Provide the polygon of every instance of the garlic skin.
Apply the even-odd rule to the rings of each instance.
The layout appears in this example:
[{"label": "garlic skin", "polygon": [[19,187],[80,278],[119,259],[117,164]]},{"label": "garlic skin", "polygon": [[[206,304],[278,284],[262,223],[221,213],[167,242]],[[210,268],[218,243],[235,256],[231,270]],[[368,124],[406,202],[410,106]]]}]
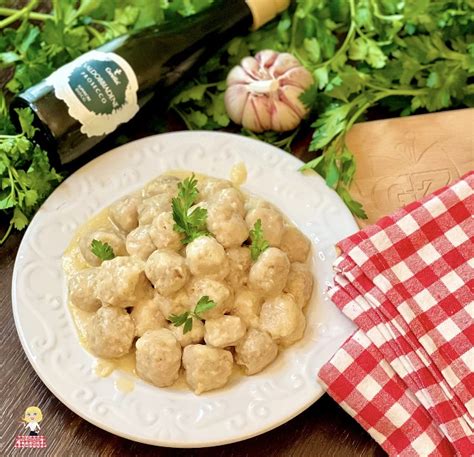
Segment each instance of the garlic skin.
[{"label": "garlic skin", "polygon": [[227,113],[232,121],[254,132],[262,132],[267,130],[280,131],[287,131],[296,128],[309,110],[303,104],[299,99],[300,94],[312,85],[314,81],[310,72],[304,68],[294,56],[288,53],[280,53],[270,50],[259,51],[254,57],[246,57],[241,61],[240,65],[233,68],[228,75],[225,96],[225,105]]}]

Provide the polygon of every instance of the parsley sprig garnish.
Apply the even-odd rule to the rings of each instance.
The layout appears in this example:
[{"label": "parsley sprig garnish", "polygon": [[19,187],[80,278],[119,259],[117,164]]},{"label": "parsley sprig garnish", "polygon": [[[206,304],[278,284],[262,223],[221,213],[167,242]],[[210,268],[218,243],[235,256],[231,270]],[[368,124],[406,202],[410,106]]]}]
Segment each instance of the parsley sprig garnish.
[{"label": "parsley sprig garnish", "polygon": [[173,218],[175,222],[173,230],[186,236],[181,240],[183,244],[187,244],[199,237],[210,234],[206,228],[207,211],[205,208],[197,207],[190,211],[190,209],[194,204],[199,193],[197,186],[197,181],[194,174],[193,174],[178,184],[178,196],[172,199],[172,204]]},{"label": "parsley sprig garnish", "polygon": [[178,315],[172,314],[168,318],[175,327],[179,327],[184,325],[183,334],[185,334],[192,330],[193,324],[193,318],[198,319],[202,321],[201,314],[215,307],[216,303],[209,298],[209,296],[202,296],[197,303],[193,311],[187,311],[183,313]]},{"label": "parsley sprig garnish", "polygon": [[95,239],[93,239],[91,243],[90,249],[92,253],[100,259],[104,261],[109,260],[115,259],[115,254],[112,247],[108,243]]},{"label": "parsley sprig garnish", "polygon": [[252,260],[255,261],[258,259],[259,255],[269,247],[268,241],[264,239],[262,226],[261,219],[258,219],[249,233],[251,242],[250,247],[250,251]]}]

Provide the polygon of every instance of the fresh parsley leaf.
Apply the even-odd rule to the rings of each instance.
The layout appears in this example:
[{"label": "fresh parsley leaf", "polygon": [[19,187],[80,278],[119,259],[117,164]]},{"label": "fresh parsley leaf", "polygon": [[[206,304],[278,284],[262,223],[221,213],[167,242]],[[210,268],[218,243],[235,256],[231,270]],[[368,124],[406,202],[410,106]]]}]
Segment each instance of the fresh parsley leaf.
[{"label": "fresh parsley leaf", "polygon": [[255,223],[249,234],[251,242],[250,247],[250,251],[252,260],[256,261],[262,252],[266,250],[269,246],[268,241],[264,239],[261,219],[258,219]]},{"label": "fresh parsley leaf", "polygon": [[185,235],[181,242],[186,245],[198,237],[210,234],[206,229],[207,211],[205,208],[197,207],[192,210],[191,209],[195,202],[198,194],[197,181],[194,174],[193,174],[178,184],[178,195],[172,199],[172,208],[173,218],[175,223],[173,227],[174,231]]},{"label": "fresh parsley leaf", "polygon": [[100,240],[94,239],[91,243],[90,249],[92,253],[100,259],[104,261],[108,260],[112,260],[115,256],[113,249],[109,244],[105,242],[101,242]]},{"label": "fresh parsley leaf", "polygon": [[216,303],[209,298],[209,296],[202,296],[199,300],[194,310],[194,315],[197,316],[215,307]]},{"label": "fresh parsley leaf", "polygon": [[179,315],[171,314],[168,319],[175,327],[179,327],[184,325],[183,330],[183,335],[191,331],[193,326],[193,319],[202,320],[201,314],[215,307],[216,303],[209,298],[209,296],[202,296],[198,301],[193,311],[192,312],[186,311]]},{"label": "fresh parsley leaf", "polygon": [[174,326],[178,327],[184,324],[186,321],[189,315],[189,312],[185,312],[179,315],[173,314],[168,317],[168,319]]}]

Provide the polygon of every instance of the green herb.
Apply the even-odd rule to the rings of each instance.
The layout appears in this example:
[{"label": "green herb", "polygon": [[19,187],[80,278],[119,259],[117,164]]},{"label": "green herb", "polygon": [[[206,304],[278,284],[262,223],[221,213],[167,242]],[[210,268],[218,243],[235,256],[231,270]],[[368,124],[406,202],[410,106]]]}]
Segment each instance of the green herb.
[{"label": "green herb", "polygon": [[182,240],[182,244],[187,244],[199,237],[209,234],[206,228],[207,211],[205,208],[197,207],[190,211],[190,209],[193,205],[199,192],[197,188],[197,181],[194,174],[184,180],[178,184],[178,196],[172,199],[172,206],[173,218],[175,223],[173,227],[174,231],[186,235]]},{"label": "green herb", "polygon": [[[225,88],[224,81],[229,70],[244,57],[266,49],[293,53],[314,76],[315,84],[302,95],[301,99],[311,110],[308,123],[313,130],[310,150],[317,153],[316,158],[302,168],[312,168],[325,178],[328,185],[336,190],[354,214],[361,218],[367,217],[361,205],[353,200],[349,191],[356,169],[353,155],[345,143],[346,134],[355,123],[364,119],[367,112],[373,107],[404,116],[415,113],[429,112],[449,108],[474,105],[474,4],[468,0],[448,1],[348,0],[297,0],[295,6],[272,23],[245,37],[236,37],[219,53],[211,58],[198,72],[195,79],[175,99],[172,106],[190,128],[217,129],[229,121],[215,122],[213,112],[222,110],[215,106]],[[290,150],[295,132],[258,134],[242,131],[242,133]]]},{"label": "green herb", "polygon": [[261,219],[258,219],[255,223],[249,234],[251,242],[250,247],[250,251],[252,260],[256,261],[262,252],[266,250],[269,246],[268,241],[264,239],[262,226]]},{"label": "green herb", "polygon": [[209,296],[202,296],[197,303],[193,311],[191,312],[187,311],[179,315],[172,314],[167,318],[175,327],[179,327],[184,325],[183,330],[183,334],[185,334],[192,330],[193,324],[193,318],[200,320],[202,320],[201,314],[215,307],[216,303],[209,298]]},{"label": "green herb", "polygon": [[92,253],[100,259],[104,261],[108,260],[112,260],[115,256],[113,249],[109,244],[105,242],[101,242],[100,240],[94,239],[91,243],[90,249]]},{"label": "green herb", "polygon": [[[9,224],[4,234],[0,236],[0,245],[6,240],[12,229],[23,230],[35,212],[43,201],[63,178],[51,167],[46,152],[34,144],[31,140],[35,130],[32,124],[33,115],[29,109],[17,109],[22,132],[18,134],[12,133],[0,134],[0,215],[5,215],[9,220]],[[4,101],[0,95],[0,114],[4,114],[5,106]],[[6,131],[12,132],[13,128],[6,122]]]}]

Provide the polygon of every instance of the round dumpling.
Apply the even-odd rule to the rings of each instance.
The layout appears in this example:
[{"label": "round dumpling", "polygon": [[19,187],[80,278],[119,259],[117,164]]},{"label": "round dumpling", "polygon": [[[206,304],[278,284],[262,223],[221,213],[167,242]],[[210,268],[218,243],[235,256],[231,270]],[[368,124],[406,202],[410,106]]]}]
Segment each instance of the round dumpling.
[{"label": "round dumpling", "polygon": [[270,245],[278,247],[280,245],[284,229],[284,221],[282,215],[276,209],[259,206],[249,211],[245,219],[249,229],[252,229],[257,220],[261,220],[264,240],[267,240]]},{"label": "round dumpling", "polygon": [[306,305],[311,297],[313,286],[313,276],[306,265],[298,262],[291,263],[291,266],[286,285],[285,286],[284,291],[293,295],[297,304],[302,308]]},{"label": "round dumpling", "polygon": [[236,247],[228,249],[227,254],[230,269],[227,278],[227,280],[231,286],[235,289],[241,288],[242,286],[247,285],[249,271],[252,264],[250,250],[248,247]]},{"label": "round dumpling", "polygon": [[141,337],[146,332],[152,330],[156,330],[167,326],[167,322],[160,310],[159,303],[159,298],[160,298],[156,292],[152,291],[151,297],[147,297],[135,303],[130,315],[135,325],[135,332],[136,336]]},{"label": "round dumpling", "polygon": [[306,326],[306,319],[302,311],[297,314],[297,323],[295,329],[289,335],[284,337],[280,339],[279,344],[286,347],[291,345],[298,341],[303,337]]},{"label": "round dumpling", "polygon": [[211,196],[209,200],[211,205],[217,208],[223,213],[237,213],[243,217],[245,215],[244,198],[242,194],[238,189],[232,187],[221,190],[215,194]]},{"label": "round dumpling", "polygon": [[185,290],[180,290],[175,294],[169,297],[166,297],[160,294],[156,293],[154,300],[155,300],[157,304],[159,309],[164,317],[169,320],[169,317],[174,314],[174,315],[178,315],[190,310],[190,300]]},{"label": "round dumpling", "polygon": [[151,224],[155,217],[164,212],[168,212],[172,210],[171,203],[172,196],[167,194],[158,194],[151,197],[147,198],[142,201],[138,207],[138,219],[140,225],[147,225]]},{"label": "round dumpling", "polygon": [[172,324],[169,324],[168,328],[174,335],[182,347],[187,346],[191,344],[196,344],[202,342],[204,338],[204,324],[198,319],[192,318],[193,324],[191,331],[184,333],[184,325],[179,326],[177,327]]},{"label": "round dumpling", "polygon": [[269,334],[264,331],[254,328],[250,328],[242,340],[236,345],[235,352],[235,359],[237,364],[242,366],[246,375],[252,375],[261,371],[275,359],[278,353],[278,347]]},{"label": "round dumpling", "polygon": [[180,345],[171,331],[167,329],[164,328],[156,330],[149,331],[136,341],[136,370],[139,377],[159,387],[166,387],[171,385],[178,379],[181,362],[181,357],[182,351]]},{"label": "round dumpling", "polygon": [[158,194],[164,194],[168,195],[172,197],[176,196],[178,189],[179,178],[174,176],[162,175],[149,182],[144,188],[142,192],[143,198],[147,198],[152,197]]},{"label": "round dumpling", "polygon": [[220,347],[222,348],[230,346],[235,346],[245,334],[246,330],[246,326],[240,318],[236,316],[225,315],[214,319],[209,319],[205,321],[205,335],[204,337],[206,344],[216,347]]},{"label": "round dumpling", "polygon": [[222,387],[227,383],[231,375],[233,367],[233,358],[231,352],[223,349],[215,348],[199,344],[193,344],[185,347],[183,351],[183,366],[185,370],[185,375],[187,383],[194,391],[197,395],[201,393]]},{"label": "round dumpling", "polygon": [[258,325],[260,311],[262,300],[258,295],[246,288],[239,289],[235,296],[234,303],[230,312],[231,315],[240,317],[247,327],[257,327]]},{"label": "round dumpling", "polygon": [[129,196],[120,200],[111,206],[110,211],[110,217],[113,223],[121,230],[126,233],[128,233],[132,230],[138,226],[138,199],[134,197]]},{"label": "round dumpling", "polygon": [[278,248],[270,247],[260,254],[257,260],[250,269],[248,283],[251,289],[266,296],[273,296],[281,293],[287,281],[290,268],[290,263],[286,254]]},{"label": "round dumpling", "polygon": [[259,325],[261,329],[266,331],[271,335],[273,339],[278,341],[283,340],[293,334],[301,323],[301,316],[304,316],[300,308],[296,303],[292,295],[284,294],[268,300],[263,303],[259,319]]},{"label": "round dumpling", "polygon": [[85,311],[89,311],[90,312],[95,311],[100,308],[102,302],[98,299],[96,291],[98,268],[89,268],[76,272],[69,281],[68,287],[70,300],[73,305]]},{"label": "round dumpling", "polygon": [[157,249],[164,250],[162,249],[167,249],[175,251],[179,251],[183,246],[182,241],[183,235],[177,232],[173,228],[175,223],[171,212],[167,211],[160,214],[154,218],[149,231],[151,239]]},{"label": "round dumpling", "polygon": [[146,275],[159,293],[163,295],[168,296],[182,288],[187,281],[189,274],[185,259],[176,252],[165,250],[157,250],[149,257],[146,263],[145,270]]},{"label": "round dumpling", "polygon": [[146,226],[140,226],[133,230],[127,235],[126,242],[126,249],[129,255],[138,257],[145,262],[151,254],[156,250],[156,247],[152,240],[150,236],[150,226],[144,225]]},{"label": "round dumpling", "polygon": [[295,227],[286,227],[281,240],[280,247],[288,256],[290,262],[305,262],[307,258],[310,248],[310,242],[308,238],[299,230]]},{"label": "round dumpling", "polygon": [[216,306],[200,314],[203,319],[207,319],[216,318],[221,316],[230,310],[231,304],[232,293],[231,289],[221,282],[208,278],[194,278],[188,286],[188,290],[191,308],[194,308],[200,299],[205,296],[209,297],[209,299],[216,303]]},{"label": "round dumpling", "polygon": [[207,236],[202,236],[189,243],[186,247],[186,258],[190,272],[195,276],[199,276],[208,277],[219,280],[225,278],[229,271],[229,263],[223,246],[216,241],[213,237]]},{"label": "round dumpling", "polygon": [[207,228],[225,248],[239,247],[249,237],[249,231],[246,223],[241,215],[235,212],[232,212],[227,215],[219,210],[220,209],[213,205],[209,205],[207,221]]},{"label": "round dumpling", "polygon": [[82,238],[79,243],[80,250],[83,257],[87,263],[93,266],[100,266],[103,261],[92,252],[91,247],[92,241],[95,240],[108,244],[112,249],[115,256],[122,256],[127,255],[124,238],[116,233],[109,231],[100,230],[96,231],[93,231]]},{"label": "round dumpling", "polygon": [[117,257],[109,261],[104,262],[100,268],[97,279],[97,295],[103,304],[124,308],[132,306],[142,296],[143,292],[150,289],[150,285],[146,278],[144,271],[144,262],[134,257]]},{"label": "round dumpling", "polygon": [[231,182],[226,180],[209,177],[210,178],[199,179],[197,186],[199,192],[198,197],[198,201],[208,200],[214,195],[225,189],[233,187]]},{"label": "round dumpling", "polygon": [[90,323],[86,329],[86,339],[88,348],[95,356],[106,358],[117,358],[125,355],[130,351],[135,334],[135,330],[133,322],[129,314],[123,309],[111,307],[101,307],[94,315]]}]

